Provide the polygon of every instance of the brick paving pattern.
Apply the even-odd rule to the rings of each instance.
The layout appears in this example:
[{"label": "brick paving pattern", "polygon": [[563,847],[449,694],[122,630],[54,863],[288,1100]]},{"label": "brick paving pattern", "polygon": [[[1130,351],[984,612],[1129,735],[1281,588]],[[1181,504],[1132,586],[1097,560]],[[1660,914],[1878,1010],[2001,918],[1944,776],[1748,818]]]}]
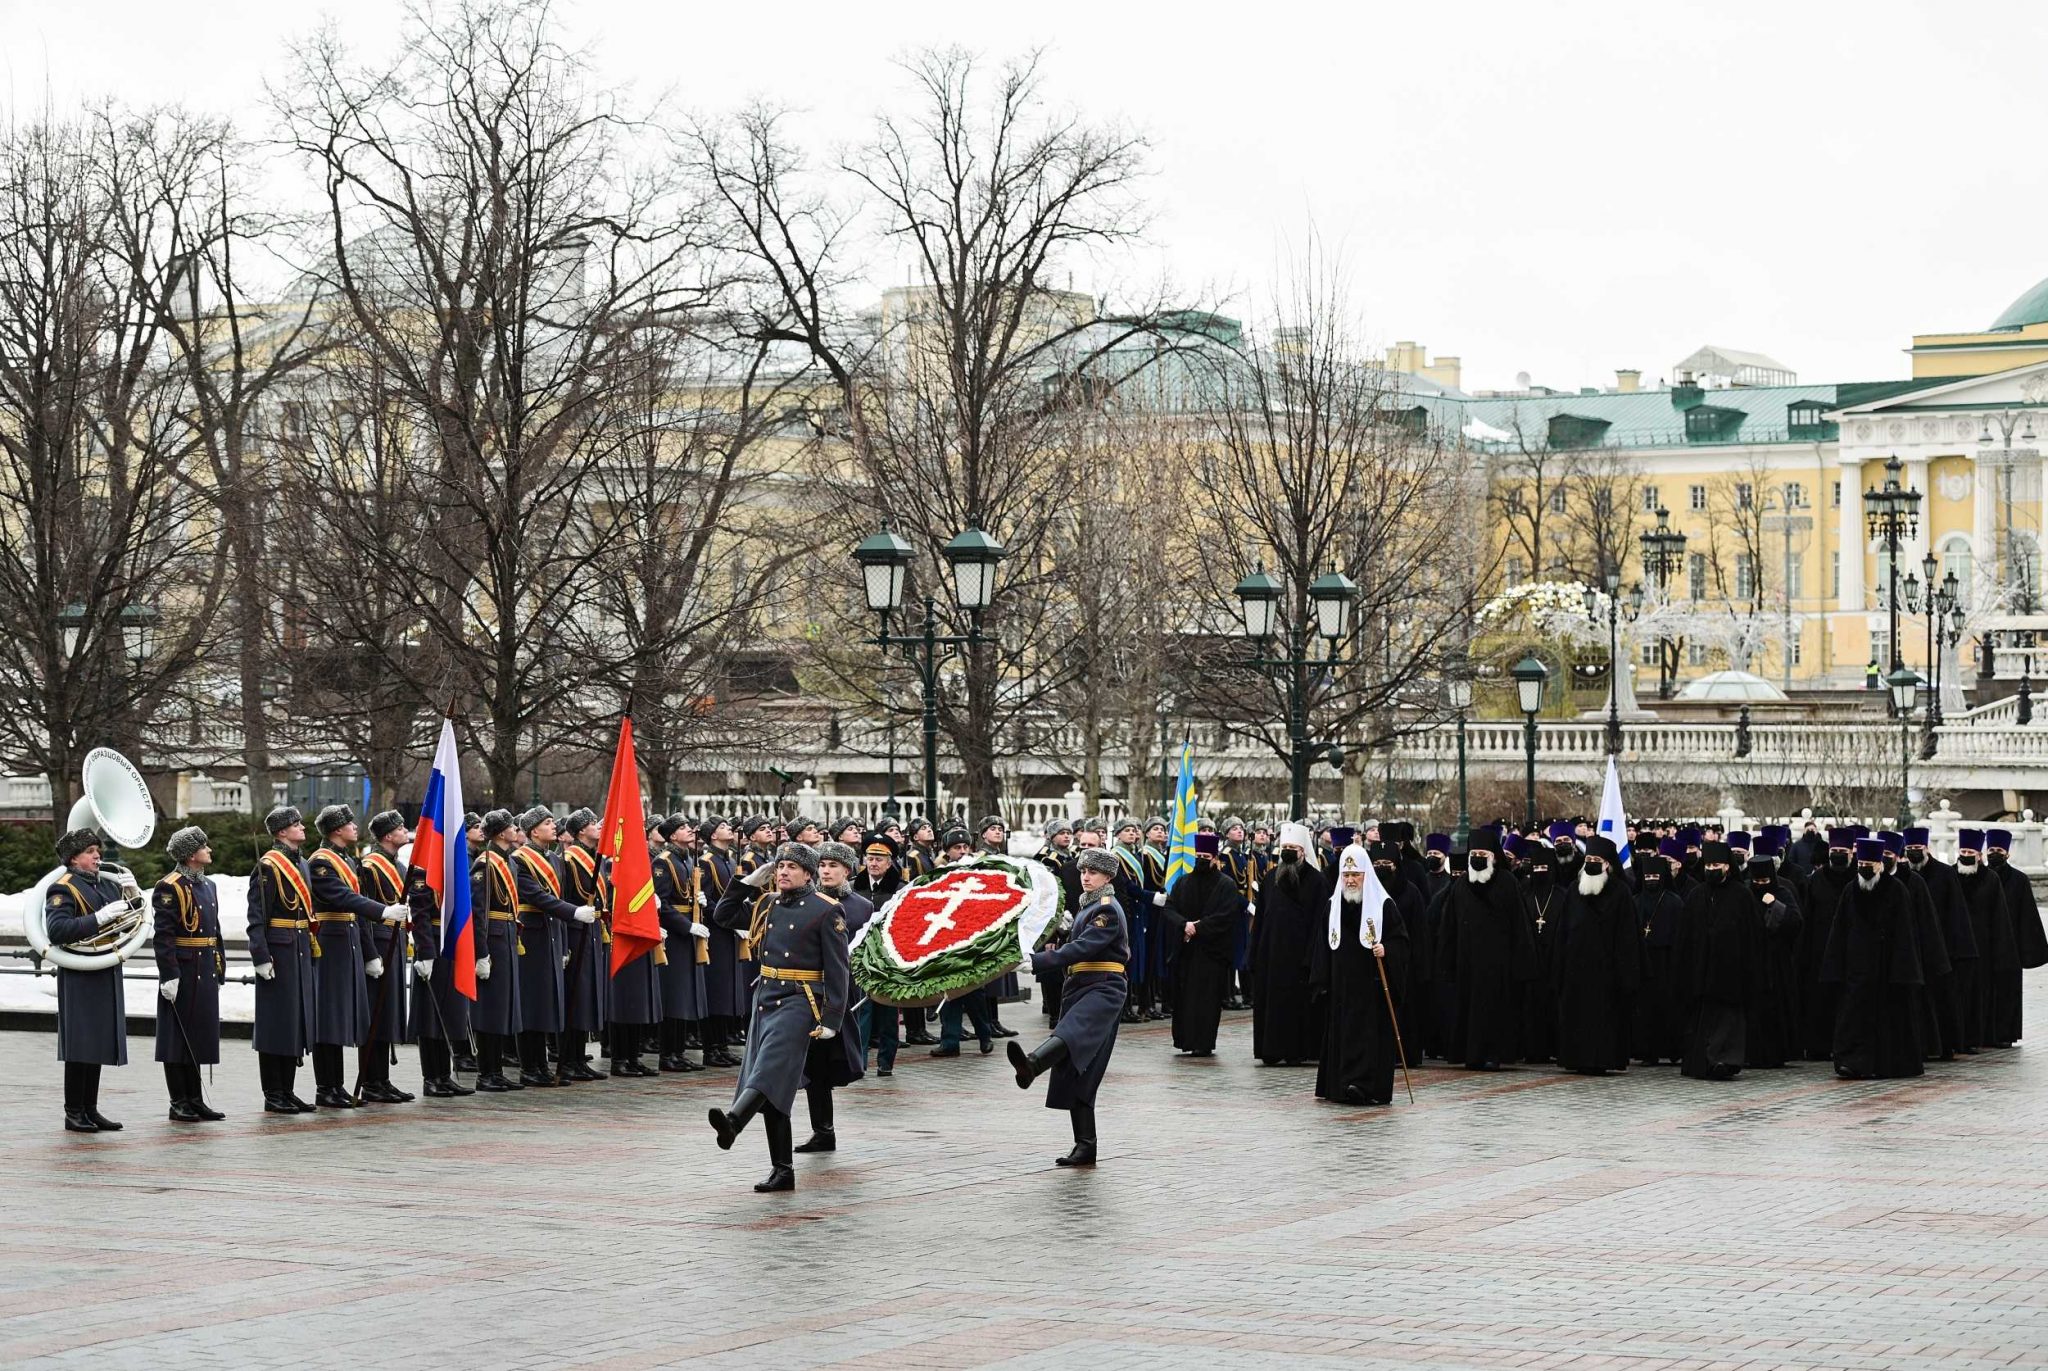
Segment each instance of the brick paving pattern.
[{"label": "brick paving pattern", "polygon": [[[795,1195],[752,1195],[767,1162],[757,1126],[730,1155],[716,1151],[702,1113],[731,1090],[731,1071],[292,1118],[265,1117],[247,1044],[231,1043],[210,1096],[233,1117],[213,1126],[171,1126],[153,1064],[110,1071],[102,1107],[129,1128],[103,1139],[64,1135],[51,1035],[0,1033],[0,1366],[859,1367],[1144,1368],[1558,1367],[1688,1371],[1743,1367],[1972,1368],[2048,1365],[2048,1046],[1987,1053],[1912,1081],[1843,1083],[1813,1064],[1705,1084],[1663,1069],[1592,1081],[1533,1067],[1496,1076],[1418,1071],[1418,1105],[1355,1111],[1314,1101],[1311,1072],[1251,1065],[1248,1015],[1229,1015],[1217,1060],[1176,1060],[1160,1025],[1125,1031],[1101,1109],[1104,1165],[1073,1175],[1049,1165],[1068,1142],[1064,1118],[1017,1091],[1000,1056],[934,1062],[910,1048],[893,1077],[842,1093],[840,1154],[801,1158]],[[2048,974],[2030,974],[2029,999],[2048,1013]],[[1021,1005],[1005,1013],[1015,1027],[1039,1026]]]}]

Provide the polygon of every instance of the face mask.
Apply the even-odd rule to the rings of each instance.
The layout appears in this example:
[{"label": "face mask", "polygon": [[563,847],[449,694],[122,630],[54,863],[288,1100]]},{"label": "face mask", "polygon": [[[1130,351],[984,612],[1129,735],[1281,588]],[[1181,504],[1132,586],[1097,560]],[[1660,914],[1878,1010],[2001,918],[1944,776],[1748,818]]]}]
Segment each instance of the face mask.
[{"label": "face mask", "polygon": [[2009,858],[2009,853],[2002,851],[1992,851],[1986,857],[1987,862],[1993,867],[2003,867],[2007,865]]},{"label": "face mask", "polygon": [[1958,858],[1958,867],[1965,871],[1974,871],[1978,865],[1978,858],[1972,853],[1961,853]]},{"label": "face mask", "polygon": [[1929,854],[1923,849],[1915,849],[1908,850],[1907,859],[1914,868],[1918,869],[1924,866],[1928,859]]},{"label": "face mask", "polygon": [[1586,874],[1596,876],[1604,873],[1605,869],[1604,864],[1597,860],[1588,860],[1584,867]]},{"label": "face mask", "polygon": [[1836,849],[1830,849],[1827,854],[1827,864],[1831,870],[1846,870],[1851,864],[1852,854],[1846,850]]},{"label": "face mask", "polygon": [[1444,858],[1439,854],[1432,853],[1428,859],[1429,868],[1433,872],[1440,872],[1444,870],[1446,864]]},{"label": "face mask", "polygon": [[1647,885],[1656,885],[1662,883],[1663,877],[1660,873],[1646,868],[1641,874],[1642,882]]},{"label": "face mask", "polygon": [[1875,867],[1859,866],[1857,870],[1857,881],[1860,888],[1866,891],[1873,889],[1878,882],[1880,873]]},{"label": "face mask", "polygon": [[1703,875],[1708,883],[1716,885],[1724,884],[1727,880],[1729,874],[1726,869],[1708,868],[1703,870]]},{"label": "face mask", "polygon": [[1382,878],[1383,885],[1387,878],[1391,878],[1395,869],[1392,864],[1373,863],[1374,869]]}]

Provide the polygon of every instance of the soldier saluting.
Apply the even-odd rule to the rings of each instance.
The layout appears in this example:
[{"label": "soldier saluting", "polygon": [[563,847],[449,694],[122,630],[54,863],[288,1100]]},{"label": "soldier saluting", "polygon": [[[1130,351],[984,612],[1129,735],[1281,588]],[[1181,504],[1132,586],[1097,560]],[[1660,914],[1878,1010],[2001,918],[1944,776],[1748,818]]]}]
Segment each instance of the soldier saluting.
[{"label": "soldier saluting", "polygon": [[[807,846],[789,842],[742,880],[728,889],[711,914],[716,926],[745,933],[756,950],[760,974],[754,988],[747,1051],[732,1106],[708,1111],[720,1148],[726,1150],[755,1113],[763,1114],[772,1166],[770,1175],[753,1188],[760,1193],[794,1190],[793,1151],[790,1115],[814,1040],[836,1038],[849,998],[848,934],[840,904],[816,890],[819,855]],[[763,890],[772,880],[774,893]]]},{"label": "soldier saluting", "polygon": [[153,891],[154,944],[162,1003],[155,1021],[155,1060],[163,1065],[170,1102],[168,1117],[171,1122],[215,1121],[226,1117],[204,1101],[199,1066],[218,1063],[220,1042],[220,986],[224,972],[224,950],[219,923],[217,890],[205,871],[212,861],[207,834],[198,827],[184,827],[171,835],[165,852],[179,866],[160,880]]}]

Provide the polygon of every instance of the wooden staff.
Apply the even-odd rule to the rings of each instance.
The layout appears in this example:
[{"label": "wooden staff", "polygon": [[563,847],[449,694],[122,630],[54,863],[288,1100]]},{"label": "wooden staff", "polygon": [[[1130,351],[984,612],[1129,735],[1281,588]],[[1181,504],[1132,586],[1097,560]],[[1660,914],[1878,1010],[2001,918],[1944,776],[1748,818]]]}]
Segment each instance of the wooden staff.
[{"label": "wooden staff", "polygon": [[1368,948],[1376,953],[1373,958],[1381,982],[1390,1021],[1395,1038],[1405,1089],[1412,1105],[1415,1101],[1405,1051],[1391,995],[1390,985],[1385,970],[1383,956],[1378,955],[1379,941],[1373,931],[1373,927],[1368,920],[1365,925],[1368,931]]}]

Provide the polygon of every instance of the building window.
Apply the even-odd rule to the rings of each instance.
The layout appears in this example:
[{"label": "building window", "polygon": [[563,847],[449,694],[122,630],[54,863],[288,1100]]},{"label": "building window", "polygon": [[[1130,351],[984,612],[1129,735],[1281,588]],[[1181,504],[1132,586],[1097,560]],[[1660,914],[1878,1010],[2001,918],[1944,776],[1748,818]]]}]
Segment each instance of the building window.
[{"label": "building window", "polygon": [[1508,557],[1505,564],[1505,577],[1508,584],[1515,585],[1524,583],[1527,578],[1527,565],[1523,558],[1517,557]]},{"label": "building window", "polygon": [[1653,642],[1639,643],[1639,662],[1645,666],[1657,666],[1659,661],[1660,644]]},{"label": "building window", "polygon": [[1807,496],[1802,482],[1788,482],[1784,488],[1784,496],[1786,507],[1790,509],[1803,509],[1808,507]]},{"label": "building window", "polygon": [[1800,667],[1803,662],[1803,634],[1795,630],[1789,640],[1787,647],[1790,665],[1795,668]]},{"label": "building window", "polygon": [[1840,508],[1842,500],[1842,483],[1839,479],[1831,483],[1830,503],[1832,508]]},{"label": "building window", "polygon": [[1757,586],[1755,563],[1754,558],[1748,554],[1738,554],[1736,558],[1736,599],[1744,601],[1750,601],[1756,598]]},{"label": "building window", "polygon": [[1687,644],[1686,655],[1688,665],[1697,667],[1706,665],[1708,660],[1708,649],[1700,643],[1695,642]]},{"label": "building window", "polygon": [[1970,537],[1958,533],[1944,540],[1939,551],[1943,576],[1953,574],[1957,583],[1959,599],[1966,608],[1970,604],[1972,580],[1974,571],[1974,556]]},{"label": "building window", "polygon": [[1694,512],[1705,512],[1708,507],[1708,494],[1707,487],[1702,484],[1689,485],[1689,508]]},{"label": "building window", "polygon": [[1735,487],[1736,508],[1740,510],[1749,510],[1753,504],[1753,487],[1750,483],[1738,482]]},{"label": "building window", "polygon": [[1784,581],[1783,594],[1794,601],[1803,597],[1803,553],[1792,553],[1784,560]]},{"label": "building window", "polygon": [[1549,498],[1549,506],[1552,513],[1561,514],[1565,512],[1566,506],[1566,492],[1562,485],[1552,488]]},{"label": "building window", "polygon": [[1870,661],[1878,664],[1880,671],[1890,662],[1889,626],[1880,626],[1872,629],[1870,633]]},{"label": "building window", "polygon": [[1841,576],[1842,556],[1839,550],[1831,552],[1830,586],[1828,599],[1839,602],[1841,595]]},{"label": "building window", "polygon": [[1697,601],[1705,597],[1707,581],[1707,564],[1705,555],[1700,553],[1690,553],[1687,560],[1688,593],[1690,599]]},{"label": "building window", "polygon": [[1641,492],[1641,508],[1644,513],[1655,513],[1661,506],[1660,492],[1656,486],[1644,486]]}]

